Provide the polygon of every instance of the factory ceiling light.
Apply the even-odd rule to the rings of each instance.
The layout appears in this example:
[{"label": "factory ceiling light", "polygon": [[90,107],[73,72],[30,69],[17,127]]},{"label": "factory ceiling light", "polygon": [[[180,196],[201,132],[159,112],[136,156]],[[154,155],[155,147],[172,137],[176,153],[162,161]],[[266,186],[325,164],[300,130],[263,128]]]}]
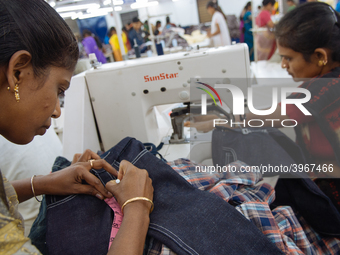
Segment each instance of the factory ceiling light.
[{"label": "factory ceiling light", "polygon": [[134,9],[143,8],[153,6],[155,6],[159,4],[158,1],[153,1],[151,2],[145,1],[141,0],[143,1],[137,1],[137,2],[130,5],[131,8]]},{"label": "factory ceiling light", "polygon": [[[122,0],[113,0],[113,4],[116,5],[123,5],[124,3],[124,1]],[[102,3],[105,5],[110,5],[111,4],[111,0],[106,0]]]},{"label": "factory ceiling light", "polygon": [[100,5],[98,4],[85,4],[81,5],[75,5],[62,7],[56,8],[56,11],[59,12],[63,12],[72,11],[88,9],[96,8],[99,9],[100,7]]}]

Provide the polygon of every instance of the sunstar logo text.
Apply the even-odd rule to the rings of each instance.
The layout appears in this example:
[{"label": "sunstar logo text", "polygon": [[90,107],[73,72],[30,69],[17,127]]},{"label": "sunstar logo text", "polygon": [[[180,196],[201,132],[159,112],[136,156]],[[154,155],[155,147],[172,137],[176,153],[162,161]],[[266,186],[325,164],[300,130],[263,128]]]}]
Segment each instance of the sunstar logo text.
[{"label": "sunstar logo text", "polygon": [[161,73],[160,75],[154,76],[150,76],[148,75],[144,76],[145,83],[146,82],[161,80],[170,79],[178,78],[178,73],[166,74],[168,73]]}]

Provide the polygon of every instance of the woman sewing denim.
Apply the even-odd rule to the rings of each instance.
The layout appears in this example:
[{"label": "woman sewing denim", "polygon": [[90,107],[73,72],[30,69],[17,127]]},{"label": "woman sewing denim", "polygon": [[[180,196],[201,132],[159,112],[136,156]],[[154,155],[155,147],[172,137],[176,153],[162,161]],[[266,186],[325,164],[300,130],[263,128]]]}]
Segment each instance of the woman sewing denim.
[{"label": "woman sewing denim", "polygon": [[[308,89],[312,95],[311,101],[303,105],[311,112],[313,116],[306,116],[294,105],[287,105],[287,116],[281,116],[281,106],[279,105],[273,114],[264,116],[258,116],[250,113],[246,115],[246,119],[276,119],[280,120],[293,119],[298,122],[298,126],[296,130],[298,142],[305,150],[311,162],[320,165],[333,166],[334,172],[327,171],[327,176],[340,177],[340,169],[339,165],[340,157],[340,139],[339,135],[340,125],[340,109],[339,104],[340,92],[338,83],[340,75],[340,28],[339,24],[340,16],[329,5],[318,2],[303,4],[285,15],[276,27],[276,35],[279,53],[282,58],[282,67],[296,80],[307,78],[312,78],[311,82],[306,82],[300,87]],[[196,127],[200,130],[205,131],[211,130],[213,126],[211,119],[216,118],[213,116],[201,116],[199,120],[204,122],[191,123],[191,125]],[[274,121],[275,127],[281,127],[280,121]],[[300,94],[295,94],[290,97],[300,97]],[[271,122],[264,121],[265,124],[271,125]]]},{"label": "woman sewing denim", "polygon": [[[0,103],[1,107],[0,116],[0,134],[13,143],[26,144],[33,140],[34,136],[44,134],[51,124],[51,118],[59,118],[60,112],[58,94],[63,93],[69,86],[71,77],[78,58],[78,47],[74,35],[58,13],[43,0],[0,0]],[[102,168],[117,176],[117,171],[110,165],[93,152],[87,151],[80,155],[75,155],[71,166],[61,171],[44,176],[33,176],[27,179],[14,181],[10,183],[0,175],[0,252],[6,254],[39,254],[37,250],[23,234],[22,220],[16,209],[17,203],[42,194],[56,194],[63,195],[83,193],[95,196],[99,199],[115,196],[120,205],[135,197],[145,197],[151,201],[153,197],[153,190],[150,179],[146,171],[138,169],[126,161],[121,163],[118,177],[121,181],[121,184],[109,183],[106,188],[89,172],[91,168],[98,169]],[[149,220],[150,202],[138,200],[127,204],[124,211],[124,220],[109,253],[122,254],[136,254],[142,252]],[[86,181],[90,185],[84,185],[82,181]],[[40,160],[38,156],[31,160]]]}]

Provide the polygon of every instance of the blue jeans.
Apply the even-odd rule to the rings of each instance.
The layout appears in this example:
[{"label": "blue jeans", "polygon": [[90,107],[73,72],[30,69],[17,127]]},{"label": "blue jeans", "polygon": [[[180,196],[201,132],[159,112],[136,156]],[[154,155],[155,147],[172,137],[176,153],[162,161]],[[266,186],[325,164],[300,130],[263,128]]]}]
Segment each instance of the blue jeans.
[{"label": "blue jeans", "polygon": [[[150,222],[148,235],[162,242],[179,255],[196,254],[218,255],[223,254],[283,254],[280,250],[272,243],[250,222],[232,206],[219,197],[208,192],[199,190],[193,187],[164,162],[148,152],[140,142],[132,138],[125,138],[114,147],[101,156],[118,170],[121,160],[127,160],[139,168],[147,170],[153,182],[154,192],[154,201],[155,209],[150,215]],[[94,197],[85,195],[75,195],[66,197],[47,196],[47,243],[49,254],[107,254],[113,211],[105,203]],[[102,176],[108,177],[108,173],[100,172],[99,175],[103,183],[110,179],[103,180]]]},{"label": "blue jeans", "polygon": [[[213,164],[215,165],[224,166],[230,163],[238,160],[242,161],[251,166],[285,166],[289,167],[294,164],[304,164],[306,161],[303,153],[299,146],[279,130],[275,128],[251,128],[233,129],[222,127],[218,127],[214,129],[212,139],[212,146]],[[309,178],[307,175],[290,172],[284,173],[273,172],[275,173],[263,173],[264,176],[271,176],[280,174],[281,177],[300,178]]]}]

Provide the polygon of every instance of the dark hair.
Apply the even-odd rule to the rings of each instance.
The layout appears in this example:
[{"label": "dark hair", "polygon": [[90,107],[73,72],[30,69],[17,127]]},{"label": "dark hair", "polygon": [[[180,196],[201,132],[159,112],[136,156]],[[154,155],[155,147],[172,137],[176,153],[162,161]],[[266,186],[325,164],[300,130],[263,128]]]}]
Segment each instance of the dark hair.
[{"label": "dark hair", "polygon": [[83,37],[85,37],[87,35],[92,36],[92,32],[88,29],[84,29],[82,33]]},{"label": "dark hair", "polygon": [[217,5],[216,1],[209,1],[206,6],[206,8],[212,7],[213,8],[216,10],[217,9]]},{"label": "dark hair", "polygon": [[340,31],[339,20],[340,16],[338,12],[334,11],[329,5],[321,2],[311,2],[300,5],[286,14],[280,21],[276,27],[275,35],[280,45],[284,47],[290,48],[295,51],[302,53],[306,61],[310,61],[310,57],[317,48],[326,48],[332,51],[332,60],[340,62],[340,51],[339,47],[340,43]]},{"label": "dark hair", "polygon": [[123,26],[122,29],[123,32],[128,32],[125,26]]},{"label": "dark hair", "polygon": [[0,0],[0,66],[7,66],[13,54],[17,51],[24,50],[28,51],[32,56],[31,63],[36,76],[43,74],[46,69],[51,66],[59,67],[63,67],[69,70],[74,70],[79,54],[77,42],[75,37],[69,27],[56,11],[47,3],[42,0]]},{"label": "dark hair", "polygon": [[167,24],[170,23],[170,17],[168,15],[166,18],[166,22]]},{"label": "dark hair", "polygon": [[251,5],[251,1],[250,1],[248,2],[247,2],[246,6],[245,4],[244,10],[247,10]]},{"label": "dark hair", "polygon": [[116,32],[116,28],[115,27],[111,27],[109,31],[111,35],[112,32]]},{"label": "dark hair", "polygon": [[138,17],[134,17],[132,20],[132,23],[140,22],[139,18]]},{"label": "dark hair", "polygon": [[262,3],[263,6],[267,6],[269,4],[275,5],[275,2],[277,1],[273,0],[263,0]]},{"label": "dark hair", "polygon": [[222,11],[221,7],[217,5],[216,1],[209,1],[207,4],[206,8],[212,7],[213,8],[217,11],[220,12],[224,17],[226,21],[227,19],[227,18],[223,11]]},{"label": "dark hair", "polygon": [[159,21],[156,21],[156,26],[159,24],[161,24],[161,21],[157,20]]}]

